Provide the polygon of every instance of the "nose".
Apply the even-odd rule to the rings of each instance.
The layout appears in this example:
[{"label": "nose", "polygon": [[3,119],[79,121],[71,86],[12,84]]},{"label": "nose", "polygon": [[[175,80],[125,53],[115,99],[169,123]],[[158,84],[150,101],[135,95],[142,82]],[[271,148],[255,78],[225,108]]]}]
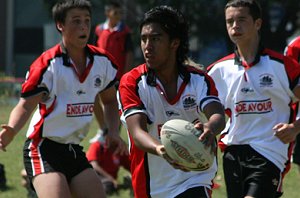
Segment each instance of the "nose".
[{"label": "nose", "polygon": [[232,25],[233,28],[237,28],[239,25],[237,21],[234,21]]},{"label": "nose", "polygon": [[151,39],[146,39],[144,43],[145,50],[146,49],[151,49],[153,46],[150,40]]},{"label": "nose", "polygon": [[80,29],[83,30],[88,30],[90,27],[90,23],[86,22],[82,22],[80,25]]}]

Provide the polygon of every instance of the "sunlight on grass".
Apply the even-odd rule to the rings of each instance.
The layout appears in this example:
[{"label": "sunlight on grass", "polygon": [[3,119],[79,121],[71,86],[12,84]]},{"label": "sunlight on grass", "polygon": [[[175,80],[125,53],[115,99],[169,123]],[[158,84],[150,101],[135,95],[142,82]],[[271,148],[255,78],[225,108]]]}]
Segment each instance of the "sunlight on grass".
[{"label": "sunlight on grass", "polygon": [[[4,164],[5,167],[8,189],[4,191],[0,191],[0,198],[26,198],[26,191],[21,185],[21,181],[20,172],[23,166],[22,152],[23,144],[25,140],[25,133],[27,125],[15,138],[11,145],[9,145],[6,152],[0,151],[0,163]],[[284,181],[284,193],[283,198],[298,198],[299,194],[298,190],[300,187],[300,181],[299,183],[300,176],[297,171],[294,165],[291,170],[287,175]],[[219,161],[219,171],[217,175],[217,182],[221,184],[221,187],[213,191],[213,198],[226,198],[226,193],[223,176],[221,155],[220,151],[218,155]],[[9,113],[12,110],[13,106],[9,105],[0,106],[0,123],[6,123],[8,119]],[[86,151],[89,145],[88,140],[96,134],[97,129],[97,125],[95,121],[93,121],[90,132],[89,132],[88,136],[82,143]],[[118,193],[109,198],[130,198],[129,191],[127,190],[123,190]],[[121,169],[118,180],[122,182],[122,176],[129,174],[123,169]],[[127,141],[126,131],[122,130],[122,136],[125,141]]]}]

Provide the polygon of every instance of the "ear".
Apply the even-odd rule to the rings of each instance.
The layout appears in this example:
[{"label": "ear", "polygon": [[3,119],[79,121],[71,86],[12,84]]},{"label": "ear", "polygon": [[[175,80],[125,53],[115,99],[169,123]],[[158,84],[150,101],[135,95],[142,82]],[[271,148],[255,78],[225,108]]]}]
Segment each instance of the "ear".
[{"label": "ear", "polygon": [[262,19],[258,18],[255,22],[255,26],[258,31],[261,29],[262,23]]},{"label": "ear", "polygon": [[59,31],[62,32],[63,28],[63,25],[61,23],[57,23],[56,26]]},{"label": "ear", "polygon": [[177,49],[178,48],[180,44],[180,40],[176,38],[177,39],[173,39],[171,43],[171,48]]}]

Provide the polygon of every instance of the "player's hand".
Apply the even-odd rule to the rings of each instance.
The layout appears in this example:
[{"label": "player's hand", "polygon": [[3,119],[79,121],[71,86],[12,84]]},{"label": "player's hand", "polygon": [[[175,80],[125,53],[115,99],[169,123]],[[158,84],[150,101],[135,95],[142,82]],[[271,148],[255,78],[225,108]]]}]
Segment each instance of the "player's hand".
[{"label": "player's hand", "polygon": [[216,153],[216,145],[215,134],[213,132],[210,128],[208,124],[209,123],[202,124],[204,123],[198,122],[196,123],[195,123],[194,127],[199,130],[204,132],[199,136],[199,141],[202,141],[205,145],[207,147],[211,147],[211,153],[217,154]]},{"label": "player's hand", "polygon": [[128,155],[129,153],[128,148],[126,144],[123,140],[119,135],[120,134],[112,133],[109,132],[105,137],[106,139],[106,143],[109,148],[112,145],[116,146],[116,150],[115,148],[114,154],[123,155]]},{"label": "player's hand", "polygon": [[11,142],[16,134],[16,133],[13,128],[5,124],[2,124],[1,126],[2,130],[0,132],[0,150],[6,151],[6,149],[7,145]]},{"label": "player's hand", "polygon": [[179,169],[185,172],[186,172],[190,171],[184,167],[180,165],[167,154],[165,149],[163,145],[158,145],[157,147],[156,145],[156,150],[157,154],[163,158],[175,169]]},{"label": "player's hand", "polygon": [[286,144],[291,142],[294,141],[295,141],[296,137],[299,133],[299,131],[292,125],[294,124],[280,123],[273,127],[274,133],[275,136],[279,138],[282,142]]}]

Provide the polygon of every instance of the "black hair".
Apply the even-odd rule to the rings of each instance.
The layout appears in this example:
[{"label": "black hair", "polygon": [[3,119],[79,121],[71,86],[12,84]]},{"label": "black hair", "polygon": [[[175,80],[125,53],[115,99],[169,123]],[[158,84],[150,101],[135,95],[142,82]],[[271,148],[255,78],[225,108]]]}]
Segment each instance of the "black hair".
[{"label": "black hair", "polygon": [[249,9],[249,13],[252,17],[254,21],[255,20],[259,18],[262,18],[262,10],[260,4],[255,0],[232,0],[228,2],[225,7],[225,12],[228,7],[248,7]]},{"label": "black hair", "polygon": [[176,59],[178,63],[183,64],[184,61],[187,60],[187,55],[189,51],[189,28],[188,24],[183,15],[181,12],[169,6],[163,5],[162,6],[158,6],[146,12],[140,24],[140,33],[144,25],[151,23],[155,23],[159,24],[164,31],[168,34],[171,40],[175,39],[179,39],[180,40],[180,44],[177,50]]},{"label": "black hair", "polygon": [[55,22],[56,23],[64,23],[68,11],[71,9],[75,8],[84,9],[88,10],[91,15],[91,3],[87,0],[61,0],[53,6],[52,11],[52,15]]},{"label": "black hair", "polygon": [[108,11],[112,9],[121,8],[121,4],[116,1],[109,1],[105,6],[105,11]]}]

